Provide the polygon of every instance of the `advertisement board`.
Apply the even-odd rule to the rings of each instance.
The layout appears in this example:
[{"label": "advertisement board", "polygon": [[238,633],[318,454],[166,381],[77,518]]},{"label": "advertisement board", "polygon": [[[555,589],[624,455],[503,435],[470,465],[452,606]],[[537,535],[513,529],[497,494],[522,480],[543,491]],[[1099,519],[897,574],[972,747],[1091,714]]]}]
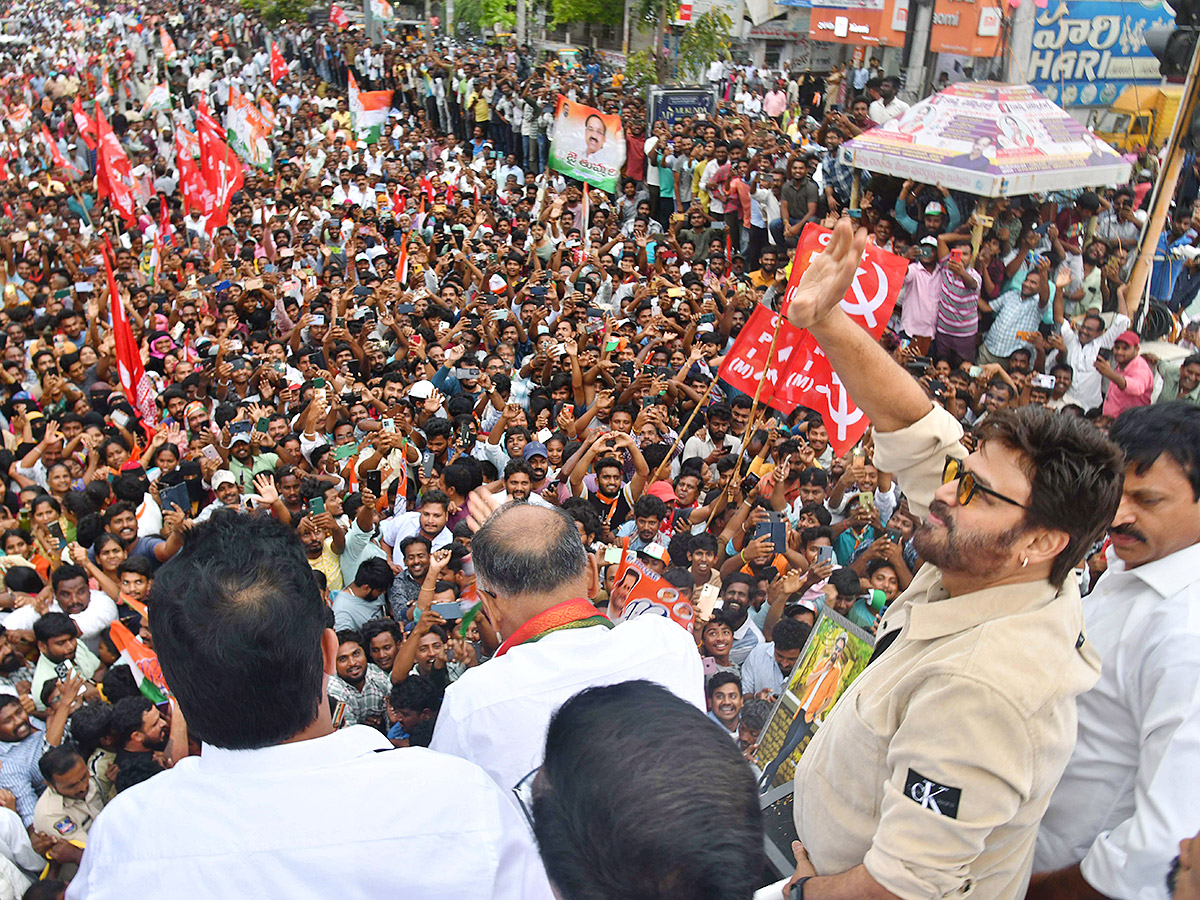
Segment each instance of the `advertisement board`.
[{"label": "advertisement board", "polygon": [[1173,25],[1174,14],[1158,0],[1147,2],[1116,2],[1111,0],[1059,0],[1038,13],[1035,19],[1030,62],[1025,69],[1030,83],[1051,100],[1065,107],[1112,105],[1124,88],[1133,85],[1158,86],[1160,80],[1158,62],[1146,45],[1145,34],[1154,25]]}]

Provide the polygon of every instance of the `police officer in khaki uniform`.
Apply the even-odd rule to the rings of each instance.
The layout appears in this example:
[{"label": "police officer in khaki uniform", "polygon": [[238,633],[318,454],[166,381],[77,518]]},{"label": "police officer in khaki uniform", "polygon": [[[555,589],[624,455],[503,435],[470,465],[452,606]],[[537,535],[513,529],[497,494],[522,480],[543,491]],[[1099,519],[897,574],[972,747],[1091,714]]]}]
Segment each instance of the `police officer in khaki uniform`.
[{"label": "police officer in khaki uniform", "polygon": [[874,659],[825,718],[796,768],[794,817],[803,846],[794,882],[808,898],[1022,898],[1028,881],[1037,826],[1073,747],[1076,729],[1075,698],[1099,678],[1099,661],[1084,637],[1081,604],[1072,569],[1112,519],[1121,493],[1123,466],[1119,452],[1090,424],[1033,407],[990,417],[979,445],[970,455],[959,441],[962,429],[839,307],[861,258],[866,235],[843,216],[827,249],[806,272],[788,307],[789,321],[812,330],[852,399],[875,425],[876,465],[895,474],[913,509],[929,515],[914,540],[926,564],[880,622]]},{"label": "police officer in khaki uniform", "polygon": [[47,786],[35,805],[33,817],[33,829],[53,840],[54,849],[50,857],[59,862],[78,863],[86,842],[88,830],[104,806],[100,788],[83,758],[74,745],[64,744],[45,753],[38,764]]}]

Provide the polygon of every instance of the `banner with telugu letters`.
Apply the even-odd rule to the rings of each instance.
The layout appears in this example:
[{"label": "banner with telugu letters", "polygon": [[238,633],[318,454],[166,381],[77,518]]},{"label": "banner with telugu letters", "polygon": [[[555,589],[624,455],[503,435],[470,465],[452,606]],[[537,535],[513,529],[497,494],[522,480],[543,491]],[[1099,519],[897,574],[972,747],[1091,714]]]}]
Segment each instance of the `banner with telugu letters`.
[{"label": "banner with telugu letters", "polygon": [[560,94],[557,101],[553,135],[549,157],[550,167],[570,177],[611,193],[616,193],[621,171],[626,159],[625,138],[621,117],[614,115],[608,115],[595,108],[571,101]]}]

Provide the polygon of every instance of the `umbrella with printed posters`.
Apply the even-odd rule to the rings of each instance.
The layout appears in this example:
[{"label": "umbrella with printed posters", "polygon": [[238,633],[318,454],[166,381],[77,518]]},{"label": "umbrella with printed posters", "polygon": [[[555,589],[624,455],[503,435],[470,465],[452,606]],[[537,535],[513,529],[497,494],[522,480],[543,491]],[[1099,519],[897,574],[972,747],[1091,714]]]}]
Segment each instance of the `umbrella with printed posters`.
[{"label": "umbrella with printed posters", "polygon": [[914,105],[899,116],[844,143],[839,151],[842,161],[856,168],[988,197],[1003,197],[1127,182],[1131,164],[1072,117],[1029,85],[957,83]]}]

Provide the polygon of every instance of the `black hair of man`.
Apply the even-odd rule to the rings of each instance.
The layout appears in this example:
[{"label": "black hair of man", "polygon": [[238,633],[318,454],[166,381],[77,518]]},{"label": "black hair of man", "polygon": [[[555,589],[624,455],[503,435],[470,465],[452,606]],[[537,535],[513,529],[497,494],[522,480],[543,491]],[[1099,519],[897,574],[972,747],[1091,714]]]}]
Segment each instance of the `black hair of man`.
[{"label": "black hair of man", "polygon": [[732,672],[722,671],[713,675],[708,681],[706,688],[706,694],[710,699],[717,689],[729,684],[737,685],[738,693],[742,693],[742,683],[740,677]]},{"label": "black hair of man", "polygon": [[110,704],[115,704],[127,697],[138,697],[142,696],[129,665],[114,665],[105,674],[101,683],[102,692]]},{"label": "black hair of man", "polygon": [[87,581],[88,577],[87,572],[82,568],[73,564],[63,564],[52,573],[51,580],[53,590],[57,591],[61,584],[65,582],[81,578]]},{"label": "black hair of man", "polygon": [[35,621],[33,628],[35,638],[38,643],[46,643],[55,638],[65,636],[79,636],[79,630],[74,620],[64,613],[58,612],[48,612]]},{"label": "black hair of man", "polygon": [[441,706],[444,693],[431,679],[417,674],[393,685],[390,691],[388,700],[393,710],[412,710],[418,713],[429,710],[436,715]]},{"label": "black hair of man", "polygon": [[[763,823],[754,779],[735,743],[699,710],[660,686],[642,680],[588,689],[569,699],[554,715],[548,729],[544,761],[534,786],[532,813],[534,832],[548,877],[562,900],[615,900],[632,896],[647,900],[708,900],[720,897],[749,897],[760,883],[763,864]],[[662,746],[688,746],[689,778],[680,780],[674,763],[662,755]],[[614,758],[632,763],[619,771],[610,765]],[[595,777],[577,777],[584,770]]]},{"label": "black hair of man", "polygon": [[803,546],[807,547],[820,538],[825,538],[829,540],[832,546],[833,538],[833,530],[828,526],[823,525],[819,526],[810,526],[803,529],[800,533],[800,539]]},{"label": "black hair of man", "polygon": [[797,518],[803,518],[806,514],[810,514],[817,519],[818,523],[823,526],[827,526],[831,525],[832,517],[828,509],[822,504],[808,504],[800,508]]},{"label": "black hair of man", "polygon": [[638,518],[655,518],[660,520],[665,519],[668,514],[668,509],[665,502],[656,496],[644,495],[634,503],[634,516]]},{"label": "black hair of man", "polygon": [[834,570],[829,579],[828,583],[836,589],[839,597],[857,597],[861,592],[861,581],[857,572],[847,567]]},{"label": "black hair of man", "polygon": [[210,520],[192,528],[182,550],[160,569],[150,594],[149,615],[159,661],[193,733],[203,741],[226,749],[255,749],[286,741],[310,725],[317,718],[324,676],[321,644],[326,607],[302,545],[293,530],[268,519],[219,510]]},{"label": "black hair of man", "polygon": [[123,748],[131,739],[133,734],[143,728],[144,715],[154,708],[150,700],[139,694],[135,696],[125,697],[114,704],[113,711],[113,729],[115,737],[116,747]]},{"label": "black hair of man", "polygon": [[421,535],[415,535],[404,539],[400,543],[400,549],[402,555],[406,553],[408,548],[415,544],[423,544],[427,552],[431,552],[431,541],[427,538]]},{"label": "black hair of man", "polygon": [[352,643],[357,644],[366,655],[368,650],[368,645],[363,636],[357,629],[341,629],[336,632],[337,640],[339,645],[346,643]]},{"label": "black hair of man", "polygon": [[355,576],[354,583],[361,587],[367,587],[374,591],[382,592],[387,591],[393,581],[394,575],[387,561],[379,557],[372,557],[361,562]]},{"label": "black hair of man", "polygon": [[368,620],[361,628],[362,639],[369,645],[374,638],[380,634],[386,633],[390,634],[397,644],[402,643],[404,636],[403,630],[395,620],[383,617]]},{"label": "black hair of man", "polygon": [[38,763],[39,770],[45,782],[49,785],[53,784],[52,778],[57,775],[65,775],[79,762],[84,760],[79,749],[74,743],[67,741],[60,745],[51,748],[43,754]]},{"label": "black hair of man", "polygon": [[57,879],[48,879],[35,882],[28,888],[22,896],[22,900],[57,900],[64,895],[67,885],[64,881]]},{"label": "black hair of man", "polygon": [[149,559],[143,556],[131,556],[122,561],[117,568],[118,575],[128,573],[138,574],[143,576],[150,580],[154,578],[154,571],[150,564]]},{"label": "black hair of man", "polygon": [[829,484],[829,476],[823,469],[814,466],[804,469],[800,474],[798,485],[802,487],[815,485],[824,488],[828,488]]},{"label": "black hair of man", "polygon": [[809,636],[811,629],[809,625],[794,619],[784,618],[775,624],[772,634],[772,639],[776,650],[798,650],[803,647]]},{"label": "black hair of man", "polygon": [[425,493],[422,498],[421,507],[423,508],[431,504],[440,505],[447,511],[449,507],[449,497],[443,491],[437,490],[433,490]]},{"label": "black hair of man", "polygon": [[[1192,487],[1194,499],[1200,501],[1200,408],[1183,401],[1172,402],[1132,408],[1121,414],[1109,431],[1110,437],[1124,453],[1126,461],[1140,475],[1145,473],[1164,453],[1177,463]],[[1200,362],[1197,357],[1189,357],[1184,363]]]},{"label": "black hair of man", "polygon": [[1040,406],[1027,406],[1015,411],[1002,411],[985,419],[980,428],[982,441],[993,441],[1014,451],[1022,458],[1023,469],[1030,474],[1031,494],[1024,521],[1025,528],[1041,527],[1065,532],[1069,538],[1066,546],[1054,560],[1049,575],[1049,582],[1058,589],[1088,550],[1113,521],[1121,497],[1125,466],[1122,450],[1100,430],[1071,416],[1061,416]]},{"label": "black hair of man", "polygon": [[70,715],[69,721],[71,734],[84,758],[89,758],[96,749],[100,747],[103,740],[112,734],[112,706],[107,703],[94,702],[85,704]]}]

